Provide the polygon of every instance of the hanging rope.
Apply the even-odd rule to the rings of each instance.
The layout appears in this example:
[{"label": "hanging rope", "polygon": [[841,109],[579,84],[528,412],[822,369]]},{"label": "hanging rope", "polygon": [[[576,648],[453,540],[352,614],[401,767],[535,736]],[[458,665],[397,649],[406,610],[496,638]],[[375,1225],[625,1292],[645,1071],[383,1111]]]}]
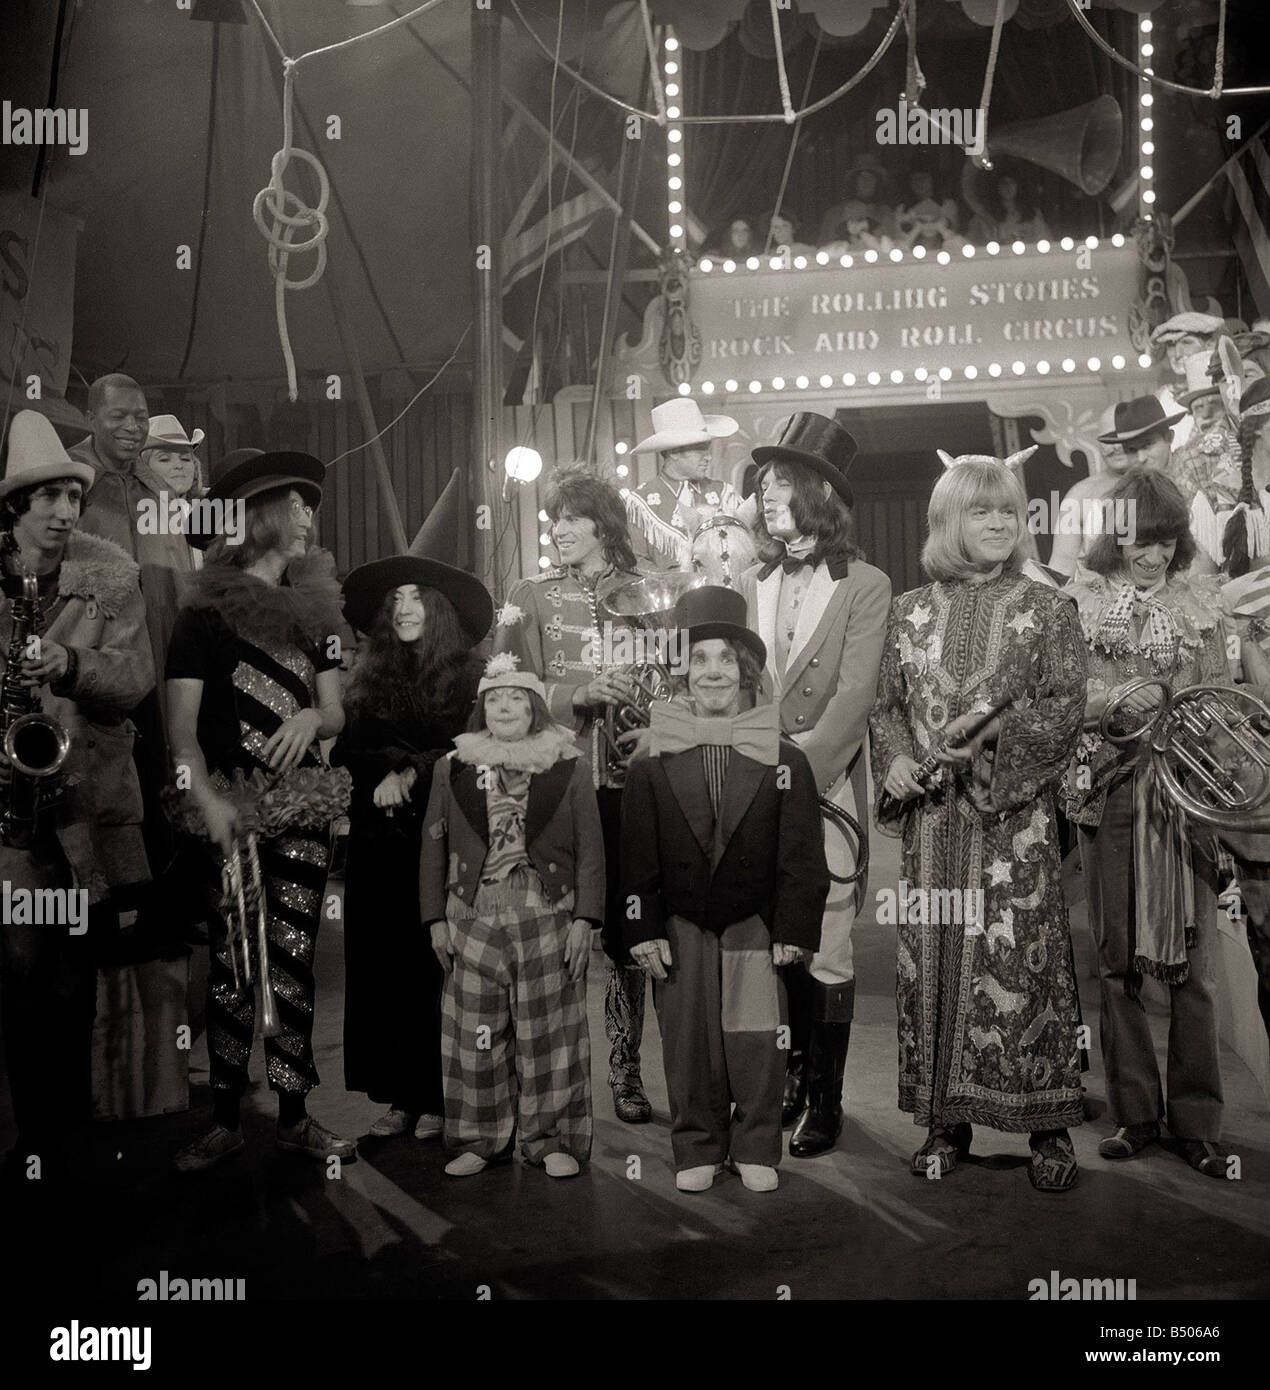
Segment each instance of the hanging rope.
[{"label": "hanging rope", "polygon": [[[1224,47],[1227,0],[1219,0],[1218,46],[1215,64],[1214,83],[1210,89],[1201,89],[1169,81],[1144,70],[1120,54],[1100,36],[1083,14],[1078,0],[1067,0],[1068,7],[1083,29],[1101,50],[1120,65],[1151,85],[1175,92],[1217,100],[1221,95],[1224,70]],[[1239,94],[1250,95],[1270,91],[1270,87],[1261,87],[1239,89]]]},{"label": "hanging rope", "polygon": [[[832,92],[812,105],[794,113],[794,119],[803,119],[831,105],[862,82],[887,52],[914,0],[900,0],[900,6],[892,22],[874,52],[859,71]],[[625,101],[606,91],[566,64],[561,64],[560,69],[576,83],[623,111],[660,123],[656,112],[646,110]],[[786,123],[785,112],[755,114],[708,116],[682,116],[677,123],[687,125]],[[529,24],[516,0],[507,0],[524,32],[549,60],[553,60],[551,50]]]},{"label": "hanging rope", "polygon": [[[772,215],[770,219],[763,255],[770,253],[772,233],[772,222],[781,211],[801,128],[801,117],[795,124],[785,162]],[[805,103],[809,94],[821,48],[822,32],[818,32],[803,91],[801,102]]]},{"label": "hanging rope", "polygon": [[[331,190],[329,178],[319,158],[294,144],[295,75],[301,62],[375,37],[426,12],[442,0],[432,0],[369,31],[292,58],[287,55],[257,0],[251,0],[252,7],[272,44],[282,58],[284,78],[283,101],[283,145],[272,158],[270,183],[258,192],[252,204],[252,220],[268,244],[269,267],[275,283],[275,318],[286,370],[289,401],[299,398],[296,365],[290,340],[286,303],[287,291],[304,291],[320,282],[327,264],[326,242],[330,228],[326,212]],[[294,158],[307,163],[317,176],[319,192],[316,204],[311,206],[284,185],[286,171]],[[292,255],[314,252],[316,260],[309,275],[291,278],[288,273]],[[310,234],[297,240],[304,228]]]},{"label": "hanging rope", "polygon": [[997,0],[997,4],[979,108],[981,115],[981,135],[983,139],[985,153],[987,148],[988,117],[1005,16],[1006,0]]},{"label": "hanging rope", "polygon": [[779,85],[785,122],[791,124],[796,120],[792,105],[789,84],[785,64],[777,0],[769,0]]}]

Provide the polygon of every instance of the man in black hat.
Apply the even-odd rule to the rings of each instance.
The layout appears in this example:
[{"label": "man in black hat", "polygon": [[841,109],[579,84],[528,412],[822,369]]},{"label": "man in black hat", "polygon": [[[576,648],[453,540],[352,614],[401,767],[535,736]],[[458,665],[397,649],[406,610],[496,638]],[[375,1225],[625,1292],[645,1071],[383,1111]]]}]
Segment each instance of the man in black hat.
[{"label": "man in black hat", "polygon": [[776,968],[799,962],[816,948],[829,884],[815,786],[807,759],[794,743],[780,736],[778,709],[768,703],[742,712],[757,694],[767,653],[762,641],[745,626],[746,606],[739,592],[711,585],[687,592],[676,606],[676,625],[688,635],[687,707],[658,702],[651,709],[651,756],[631,763],[622,809],[622,894],[626,903],[625,937],[633,958],[653,976],[672,1119],[672,1143],[679,1191],[707,1191],[725,1160],[732,1159],[748,1191],[774,1191],[781,1150],[781,1095],[785,1072],[783,988]]},{"label": "man in black hat", "polygon": [[[756,537],[762,563],[742,576],[750,625],[765,642],[768,680],[780,712],[781,731],[801,747],[811,766],[817,790],[864,827],[868,825],[863,743],[875,694],[891,595],[888,576],[864,562],[854,542],[853,497],[846,472],[856,452],[855,440],[837,421],[807,411],[790,417],[777,444],[754,449],[761,514]],[[790,1141],[791,1156],[810,1157],[834,1147],[842,1125],[842,1086],[856,991],[850,931],[866,888],[835,883],[826,904],[819,947],[808,973],[799,965],[788,969],[792,1047],[783,1118],[789,1123],[801,1115]],[[854,857],[832,836],[827,845],[830,871],[842,877],[854,871]]]}]

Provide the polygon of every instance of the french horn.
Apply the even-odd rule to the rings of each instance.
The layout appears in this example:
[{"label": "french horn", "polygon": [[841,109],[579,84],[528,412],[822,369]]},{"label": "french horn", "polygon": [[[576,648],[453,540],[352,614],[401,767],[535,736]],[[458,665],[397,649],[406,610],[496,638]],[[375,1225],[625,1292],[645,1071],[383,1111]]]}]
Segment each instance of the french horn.
[{"label": "french horn", "polygon": [[[1152,767],[1165,793],[1193,820],[1226,832],[1270,830],[1270,707],[1245,689],[1200,683],[1175,691],[1163,678],[1143,677],[1129,682],[1106,706],[1098,730],[1111,743],[1122,746],[1148,739]],[[1149,687],[1161,690],[1161,702],[1127,727],[1115,727],[1128,697]]]}]

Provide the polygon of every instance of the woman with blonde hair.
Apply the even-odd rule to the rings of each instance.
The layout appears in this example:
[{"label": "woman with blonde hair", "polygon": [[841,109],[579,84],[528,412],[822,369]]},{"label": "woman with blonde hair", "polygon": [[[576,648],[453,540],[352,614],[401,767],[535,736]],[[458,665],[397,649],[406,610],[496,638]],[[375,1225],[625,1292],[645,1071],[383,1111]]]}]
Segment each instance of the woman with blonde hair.
[{"label": "woman with blonde hair", "polygon": [[[897,922],[900,1106],[928,1131],[910,1166],[917,1176],[946,1176],[969,1151],[972,1124],[1029,1135],[1031,1184],[1040,1192],[1066,1192],[1076,1181],[1077,1166],[1067,1128],[1081,1121],[1076,985],[1068,945],[1068,917],[1061,884],[1054,797],[1079,735],[1085,695],[1085,657],[1075,606],[1067,596],[1022,575],[1027,496],[1007,465],[993,457],[952,459],[932,493],[923,565],[932,582],[893,601],[870,729],[880,829],[903,837],[902,874],[907,896]],[[933,757],[939,766],[931,777],[922,765]]]}]

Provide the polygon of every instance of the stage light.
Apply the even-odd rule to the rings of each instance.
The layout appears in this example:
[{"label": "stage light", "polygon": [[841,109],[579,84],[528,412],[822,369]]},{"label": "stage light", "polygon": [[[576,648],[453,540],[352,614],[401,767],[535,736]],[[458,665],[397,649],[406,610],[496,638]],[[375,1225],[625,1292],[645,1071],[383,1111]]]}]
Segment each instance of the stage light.
[{"label": "stage light", "polygon": [[1147,189],[1142,194],[1142,201],[1147,204],[1153,204],[1156,200],[1156,195],[1153,190]]},{"label": "stage light", "polygon": [[1050,365],[1048,361],[1041,359],[1035,365],[1035,370],[1040,375],[1047,375],[1050,371]]},{"label": "stage light", "polygon": [[968,259],[973,257],[976,252],[976,248],[972,245],[968,243],[961,248],[963,256]]},{"label": "stage light", "polygon": [[1121,354],[1115,354],[1111,360],[1111,365],[1113,369],[1120,370],[1124,368],[1126,364],[1126,359]]},{"label": "stage light", "polygon": [[1139,356],[1138,360],[1139,364],[1142,368],[1150,368],[1153,361],[1151,354],[1147,352],[1143,352]]},{"label": "stage light", "polygon": [[1026,250],[1026,246],[1024,242],[1020,240],[1016,240],[1012,245],[1013,254],[1020,255],[1024,254]]},{"label": "stage light", "polygon": [[807,262],[806,257],[802,255],[798,255],[794,259],[793,263],[795,268],[799,269],[803,269],[807,267]]},{"label": "stage light", "polygon": [[1154,145],[1152,141],[1148,140],[1140,143],[1140,153],[1143,155],[1153,155],[1154,151]]},{"label": "stage light", "polygon": [[667,75],[672,76],[676,75],[679,71],[678,64],[672,61],[673,62],[667,62],[664,66],[664,71]]},{"label": "stage light", "polygon": [[1144,57],[1148,57],[1152,56],[1154,49],[1153,43],[1145,43],[1140,46],[1140,55]]},{"label": "stage light", "polygon": [[1070,373],[1074,372],[1076,365],[1074,360],[1070,358],[1065,358],[1061,364],[1062,370],[1066,373]]},{"label": "stage light", "polygon": [[1151,93],[1147,92],[1142,95],[1140,99],[1140,104],[1144,107],[1152,107],[1154,99]]},{"label": "stage light", "polygon": [[539,510],[538,517],[539,521],[545,523],[550,521],[549,515],[544,508]]},{"label": "stage light", "polygon": [[1014,375],[1019,376],[1025,374],[1026,368],[1026,364],[1020,360],[1016,360],[1011,365],[1011,370]]},{"label": "stage light", "polygon": [[504,466],[508,477],[518,482],[531,482],[538,478],[542,471],[543,461],[539,451],[525,446],[515,446],[507,452]]},{"label": "stage light", "polygon": [[669,234],[672,239],[680,239],[683,235],[683,227],[679,224],[672,224],[669,228]]},{"label": "stage light", "polygon": [[890,259],[894,262],[900,262],[903,258],[903,254],[901,250],[897,248],[893,248],[890,253]]},{"label": "stage light", "polygon": [[1038,253],[1044,254],[1049,252],[1051,248],[1048,240],[1043,239],[1037,242],[1037,248]]},{"label": "stage light", "polygon": [[1140,129],[1145,132],[1149,132],[1153,130],[1153,119],[1148,116],[1142,118],[1140,121]]},{"label": "stage light", "polygon": [[1125,244],[1125,238],[1123,234],[1119,233],[1115,233],[1112,237],[1112,243],[1114,247],[1119,248],[1123,247]]},{"label": "stage light", "polygon": [[664,47],[667,52],[674,52],[678,50],[679,46],[679,41],[673,35],[666,38]]},{"label": "stage light", "polygon": [[1069,236],[1064,236],[1060,242],[1060,246],[1063,251],[1070,251],[1074,249],[1074,240]]},{"label": "stage light", "polygon": [[917,244],[910,250],[915,259],[924,259],[927,253],[925,246]]},{"label": "stage light", "polygon": [[756,256],[747,258],[746,265],[749,270],[758,270],[760,267],[760,259]]},{"label": "stage light", "polygon": [[829,258],[827,253],[822,250],[816,253],[816,260],[819,265],[827,265]]},{"label": "stage light", "polygon": [[778,270],[782,268],[783,262],[781,256],[772,256],[769,261],[769,265],[772,270]]},{"label": "stage light", "polygon": [[670,83],[665,85],[665,94],[669,97],[678,97],[680,89],[677,83]]},{"label": "stage light", "polygon": [[978,373],[977,367],[972,364],[966,366],[963,370],[964,377],[968,380],[976,380]]},{"label": "stage light", "polygon": [[952,373],[951,367],[944,366],[939,369],[938,374],[939,378],[944,381],[951,381]]},{"label": "stage light", "polygon": [[727,393],[733,393],[737,391],[738,387],[738,382],[734,379],[727,379],[724,384],[724,388]]},{"label": "stage light", "polygon": [[1000,250],[1000,244],[993,239],[992,241],[987,242],[984,249],[990,256],[994,256],[998,254]]},{"label": "stage light", "polygon": [[625,464],[619,464],[616,468],[617,475],[624,478],[629,475],[629,467]]},{"label": "stage light", "polygon": [[871,249],[866,250],[864,259],[870,264],[875,263],[878,259],[878,254],[876,250],[869,248]]},{"label": "stage light", "polygon": [[691,385],[687,382],[681,382],[678,386],[678,393],[683,396],[691,395]]},{"label": "stage light", "polygon": [[540,534],[539,541],[541,547],[546,548],[551,546],[552,540],[549,533],[544,532]]},{"label": "stage light", "polygon": [[677,175],[668,177],[668,187],[672,190],[678,191],[683,187],[683,179]]},{"label": "stage light", "polygon": [[668,203],[668,213],[675,215],[679,214],[682,210],[682,203],[676,200],[673,200]]},{"label": "stage light", "polygon": [[784,389],[785,383],[784,378],[779,376],[772,379],[771,385],[773,390],[779,391]]},{"label": "stage light", "polygon": [[919,382],[926,381],[928,374],[927,369],[923,366],[918,366],[913,373],[914,379]]},{"label": "stage light", "polygon": [[1149,179],[1153,178],[1153,170],[1151,166],[1145,166],[1145,165],[1140,168],[1140,176],[1144,179],[1150,180]]},{"label": "stage light", "polygon": [[723,264],[723,269],[725,273],[733,273],[736,269],[736,263],[730,259],[726,259]]},{"label": "stage light", "polygon": [[937,260],[939,264],[946,265],[950,263],[950,254],[946,251],[940,250],[937,255]]},{"label": "stage light", "polygon": [[798,389],[806,389],[809,385],[809,379],[806,375],[801,375],[796,378],[795,384]]},{"label": "stage light", "polygon": [[701,390],[703,394],[713,394],[715,387],[713,381],[706,381],[701,384]]},{"label": "stage light", "polygon": [[546,569],[551,567],[551,559],[546,556],[540,556],[538,562],[539,568]]},{"label": "stage light", "polygon": [[1141,21],[1140,26],[1140,31],[1144,34],[1148,34],[1152,32],[1153,26],[1152,22],[1149,18]]},{"label": "stage light", "polygon": [[842,385],[849,387],[853,387],[856,383],[856,376],[852,373],[848,372],[843,374],[842,379]]},{"label": "stage light", "polygon": [[866,378],[869,385],[875,386],[880,384],[881,378],[880,374],[875,371],[868,373],[867,378]]},{"label": "stage light", "polygon": [[829,374],[823,374],[819,379],[819,383],[822,388],[829,389],[833,384],[833,377]]},{"label": "stage light", "polygon": [[622,455],[628,452],[629,446],[625,441],[618,441],[615,445],[615,451],[618,455]]},{"label": "stage light", "polygon": [[670,143],[679,143],[682,139],[682,130],[676,127],[668,130],[667,134],[667,138]]},{"label": "stage light", "polygon": [[902,384],[904,377],[904,373],[900,370],[896,369],[891,371],[890,375],[890,379],[893,384]]},{"label": "stage light", "polygon": [[761,382],[757,380],[750,380],[748,389],[752,393],[759,393],[762,388]]},{"label": "stage light", "polygon": [[990,377],[997,378],[1002,374],[1002,369],[999,363],[993,362],[988,365],[988,373]]},{"label": "stage light", "polygon": [[707,258],[700,260],[698,266],[698,270],[703,273],[709,273],[713,267],[713,263]]},{"label": "stage light", "polygon": [[850,268],[853,264],[853,257],[849,254],[842,254],[839,258],[839,263],[842,268]]},{"label": "stage light", "polygon": [[671,120],[677,120],[681,115],[681,111],[679,107],[675,106],[669,106],[666,112],[667,118]]}]

